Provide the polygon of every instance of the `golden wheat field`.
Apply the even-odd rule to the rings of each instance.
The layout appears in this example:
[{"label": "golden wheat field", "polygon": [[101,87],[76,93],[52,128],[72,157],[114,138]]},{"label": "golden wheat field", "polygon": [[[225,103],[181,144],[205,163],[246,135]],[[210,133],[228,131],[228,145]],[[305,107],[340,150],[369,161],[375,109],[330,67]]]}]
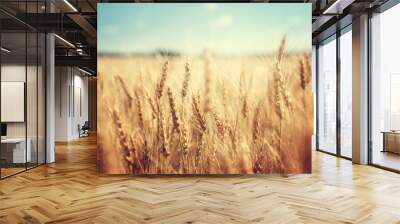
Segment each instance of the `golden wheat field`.
[{"label": "golden wheat field", "polygon": [[311,138],[313,130],[313,109],[311,83],[311,57],[309,52],[292,54],[285,52],[284,39],[273,56],[224,57],[205,52],[202,56],[190,58],[181,56],[177,57],[146,56],[116,57],[98,57],[98,168],[100,173],[113,174],[232,174],[271,173],[311,173]]}]

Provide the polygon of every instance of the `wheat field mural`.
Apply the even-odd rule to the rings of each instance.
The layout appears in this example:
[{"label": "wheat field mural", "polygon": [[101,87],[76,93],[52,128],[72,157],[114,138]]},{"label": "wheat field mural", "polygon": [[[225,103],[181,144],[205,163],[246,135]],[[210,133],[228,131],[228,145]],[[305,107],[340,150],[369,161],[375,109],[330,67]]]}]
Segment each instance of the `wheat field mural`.
[{"label": "wheat field mural", "polygon": [[161,51],[156,54],[140,54],[122,55],[108,54],[98,55],[98,168],[101,173],[116,174],[233,174],[272,173],[311,173],[311,138],[313,131],[313,100],[311,86],[311,58],[310,51],[289,51],[287,44],[292,36],[283,33],[271,52],[263,54],[222,54],[212,49],[205,48],[196,54],[175,53]]}]

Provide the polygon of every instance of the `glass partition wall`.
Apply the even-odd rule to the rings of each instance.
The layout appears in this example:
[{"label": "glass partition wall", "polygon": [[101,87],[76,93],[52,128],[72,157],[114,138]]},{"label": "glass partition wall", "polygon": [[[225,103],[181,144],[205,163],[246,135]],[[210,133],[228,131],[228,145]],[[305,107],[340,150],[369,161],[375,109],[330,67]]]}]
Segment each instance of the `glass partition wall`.
[{"label": "glass partition wall", "polygon": [[[1,11],[0,14],[0,45],[1,49],[0,64],[1,68],[0,78],[1,84],[0,89],[1,95],[0,100],[1,104],[0,108],[1,132],[0,157],[0,178],[2,179],[15,174],[45,163],[45,50],[45,35],[26,24],[17,20],[10,15]],[[39,1],[32,2],[20,1],[17,6],[25,12],[34,12],[39,9]],[[13,25],[9,26],[10,21]]]},{"label": "glass partition wall", "polygon": [[352,50],[351,52],[352,44],[351,24],[345,28],[339,31],[334,35],[328,38],[317,45],[316,56],[316,73],[317,95],[316,117],[317,123],[316,127],[317,131],[316,146],[317,150],[349,159],[352,157],[352,99]]}]

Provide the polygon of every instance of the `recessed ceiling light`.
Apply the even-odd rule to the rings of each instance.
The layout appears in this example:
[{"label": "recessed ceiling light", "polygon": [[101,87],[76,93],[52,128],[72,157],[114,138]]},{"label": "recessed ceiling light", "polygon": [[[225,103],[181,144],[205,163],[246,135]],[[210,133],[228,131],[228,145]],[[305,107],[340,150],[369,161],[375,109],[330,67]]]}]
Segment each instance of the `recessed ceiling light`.
[{"label": "recessed ceiling light", "polygon": [[329,14],[342,14],[344,9],[353,3],[356,0],[336,0],[325,10],[324,11],[322,14],[326,15]]},{"label": "recessed ceiling light", "polygon": [[4,47],[1,47],[1,49],[0,47],[1,51],[8,53],[9,53],[12,51]]},{"label": "recessed ceiling light", "polygon": [[78,70],[90,76],[94,75],[93,74],[85,70],[78,67]]},{"label": "recessed ceiling light", "polygon": [[64,0],[64,3],[68,5],[74,12],[78,12],[78,11],[68,0]]},{"label": "recessed ceiling light", "polygon": [[66,44],[73,48],[75,48],[75,45],[74,45],[70,42],[60,36],[56,34],[53,35],[58,38],[58,39],[62,41]]}]

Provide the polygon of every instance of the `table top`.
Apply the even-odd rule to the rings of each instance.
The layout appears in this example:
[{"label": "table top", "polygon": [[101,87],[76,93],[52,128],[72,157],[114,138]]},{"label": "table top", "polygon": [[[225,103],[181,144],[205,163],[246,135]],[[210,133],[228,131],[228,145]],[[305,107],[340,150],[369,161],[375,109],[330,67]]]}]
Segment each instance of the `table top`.
[{"label": "table top", "polygon": [[[25,138],[4,138],[6,139],[1,139],[1,143],[16,143],[25,142]],[[29,139],[26,140],[29,141]]]},{"label": "table top", "polygon": [[381,133],[387,134],[385,133],[390,134],[400,134],[400,131],[381,131]]}]

